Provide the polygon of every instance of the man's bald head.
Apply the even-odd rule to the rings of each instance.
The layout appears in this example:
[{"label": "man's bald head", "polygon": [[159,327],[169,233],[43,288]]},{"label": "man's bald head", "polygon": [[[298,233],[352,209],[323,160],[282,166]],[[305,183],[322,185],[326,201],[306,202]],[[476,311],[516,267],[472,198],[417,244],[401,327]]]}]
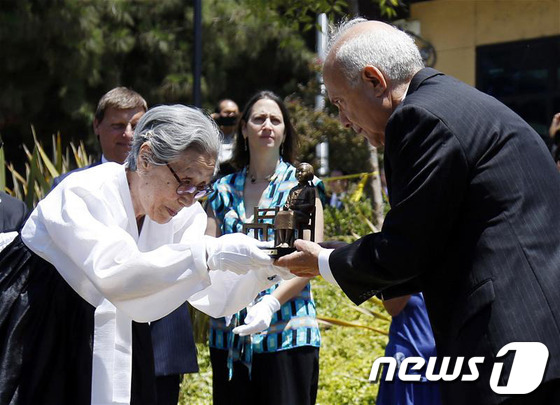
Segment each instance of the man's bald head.
[{"label": "man's bald head", "polygon": [[390,117],[402,100],[413,77],[423,66],[421,56],[413,40],[405,33],[391,26],[381,22],[362,19],[355,19],[341,25],[331,38],[329,49],[323,68],[323,78],[330,100],[339,110],[339,118],[345,127],[350,127],[357,133],[363,135],[375,148],[385,144],[385,128]]},{"label": "man's bald head", "polygon": [[331,35],[329,42],[327,55],[324,65],[324,69],[335,68],[339,69],[347,79],[350,85],[357,85],[363,68],[369,65],[378,68],[386,77],[391,84],[396,86],[407,82],[419,70],[424,67],[419,51],[411,37],[394,27],[379,21],[369,21],[362,18],[356,18],[340,25]]}]

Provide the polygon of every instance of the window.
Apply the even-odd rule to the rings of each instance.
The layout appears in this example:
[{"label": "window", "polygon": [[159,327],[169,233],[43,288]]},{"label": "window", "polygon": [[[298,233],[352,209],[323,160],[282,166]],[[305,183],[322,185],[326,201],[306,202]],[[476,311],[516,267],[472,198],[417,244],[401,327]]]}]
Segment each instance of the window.
[{"label": "window", "polygon": [[480,90],[497,98],[516,112],[524,119],[548,142],[548,128],[554,113],[560,112],[560,36],[476,47],[476,87]]}]

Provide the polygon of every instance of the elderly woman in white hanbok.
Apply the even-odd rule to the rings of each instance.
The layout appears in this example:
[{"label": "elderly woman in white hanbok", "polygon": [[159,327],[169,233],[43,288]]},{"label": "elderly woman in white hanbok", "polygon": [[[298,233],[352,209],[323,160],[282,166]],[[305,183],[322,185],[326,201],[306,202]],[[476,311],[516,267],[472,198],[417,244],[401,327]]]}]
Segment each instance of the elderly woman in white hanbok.
[{"label": "elderly woman in white hanbok", "polygon": [[137,125],[130,155],[125,165],[108,163],[71,174],[38,205],[18,236],[0,254],[0,404],[148,404],[153,400],[153,365],[151,344],[145,323],[165,316],[186,301],[214,317],[229,315],[246,306],[257,293],[277,281],[279,269],[272,266],[270,259],[259,250],[254,239],[238,233],[215,239],[204,235],[206,216],[197,200],[209,191],[220,145],[219,132],[212,120],[194,108],[176,105],[156,107],[148,111]]}]

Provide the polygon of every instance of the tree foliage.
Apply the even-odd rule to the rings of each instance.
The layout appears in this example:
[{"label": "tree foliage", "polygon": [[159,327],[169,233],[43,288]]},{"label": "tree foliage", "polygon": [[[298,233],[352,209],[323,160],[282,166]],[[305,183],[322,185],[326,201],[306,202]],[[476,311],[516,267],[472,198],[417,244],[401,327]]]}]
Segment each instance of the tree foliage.
[{"label": "tree foliage", "polygon": [[300,138],[300,153],[298,159],[312,164],[316,169],[319,165],[315,151],[316,145],[323,141],[329,141],[329,165],[331,169],[336,168],[349,173],[359,173],[372,171],[369,159],[369,151],[364,138],[343,127],[337,118],[328,112],[315,111],[300,98],[292,97],[287,99],[287,107],[290,112],[294,127]]},{"label": "tree foliage", "polygon": [[[101,95],[115,86],[123,85],[135,89],[145,97],[150,105],[165,103],[192,103],[193,3],[176,0],[159,1],[153,0],[130,1],[116,0],[5,0],[0,3],[0,41],[2,45],[3,62],[0,66],[0,75],[4,84],[0,100],[0,131],[6,144],[8,158],[14,156],[22,140],[29,145],[33,142],[29,124],[34,124],[41,137],[60,131],[65,139],[83,137],[89,132],[96,104]],[[241,0],[205,0],[203,4],[203,66],[202,91],[205,108],[211,109],[220,98],[231,97],[242,103],[256,90],[266,87],[284,96],[296,90],[298,83],[305,83],[310,77],[309,64],[313,56],[301,35],[273,21],[276,11],[267,11],[265,19],[252,15]],[[90,137],[90,147],[96,144],[95,138]]]},{"label": "tree foliage", "polygon": [[[25,159],[21,144],[33,145],[30,125],[34,125],[42,141],[59,131],[65,141],[88,138],[85,145],[91,150],[98,146],[90,128],[95,107],[101,95],[115,86],[123,85],[135,89],[145,97],[150,105],[165,103],[192,103],[193,27],[193,3],[180,0],[2,0],[0,4],[0,39],[3,61],[0,67],[3,89],[0,99],[0,132],[5,142],[7,159],[21,165]],[[356,1],[334,0],[204,0],[203,5],[203,61],[202,92],[203,106],[210,111],[219,99],[226,97],[232,98],[242,105],[256,90],[269,89],[283,96],[297,92],[299,85],[307,83],[315,74],[313,27],[317,13],[325,12],[331,20],[340,19]],[[375,3],[393,7],[396,0],[370,0]]]},{"label": "tree foliage", "polygon": [[[353,14],[360,15],[359,4],[359,0],[314,0],[310,1],[292,0],[246,0],[247,7],[254,13],[259,15],[268,9],[273,9],[279,11],[274,17],[280,24],[291,27],[293,30],[306,31],[310,30],[316,26],[316,16],[321,13],[327,14],[331,21],[337,20]],[[370,0],[369,3],[377,8],[378,16],[390,19],[397,16],[397,12],[405,6],[403,0]]]}]

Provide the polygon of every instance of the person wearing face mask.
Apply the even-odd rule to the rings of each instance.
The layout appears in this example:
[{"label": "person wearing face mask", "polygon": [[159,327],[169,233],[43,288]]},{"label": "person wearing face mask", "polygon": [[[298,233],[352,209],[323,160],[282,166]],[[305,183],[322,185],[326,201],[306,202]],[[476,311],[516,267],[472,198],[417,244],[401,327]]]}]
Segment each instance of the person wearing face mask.
[{"label": "person wearing face mask", "polygon": [[[214,405],[231,404],[294,404],[303,405],[315,403],[318,385],[320,333],[316,319],[315,304],[311,295],[309,280],[305,278],[295,278],[281,283],[259,293],[251,306],[236,314],[230,319],[211,319],[209,340],[213,377],[213,401]],[[297,135],[290,121],[288,112],[282,100],[272,92],[263,91],[254,95],[245,107],[238,124],[232,159],[237,171],[216,181],[208,206],[209,222],[208,233],[212,235],[228,234],[241,231],[243,224],[253,222],[254,207],[267,208],[281,207],[287,202],[290,192],[298,183],[294,161],[297,144]],[[324,193],[323,182],[311,176],[317,192],[315,196],[316,216],[315,240],[321,241],[323,233],[323,213],[319,193]],[[274,236],[271,228],[269,237]]]},{"label": "person wearing face mask", "polygon": [[232,156],[236,125],[239,114],[239,109],[237,104],[231,99],[221,99],[218,103],[215,113],[212,114],[212,118],[215,120],[223,134],[222,145],[219,156],[220,170],[219,172],[221,176],[231,173],[234,171],[233,167],[229,161]]},{"label": "person wearing face mask", "polygon": [[[224,316],[234,313],[247,305],[259,291],[275,284],[282,269],[273,267],[270,258],[257,248],[257,240],[242,234],[226,235],[220,238],[205,237],[206,215],[198,201],[211,190],[210,181],[215,171],[220,142],[219,131],[211,119],[195,108],[177,105],[154,107],[141,118],[134,134],[131,151],[124,165],[109,162],[69,176],[37,205],[19,234],[14,232],[11,242],[0,253],[0,359],[0,403],[73,405],[78,404],[155,404],[154,368],[150,334],[147,324],[167,315],[186,301],[212,316]],[[132,320],[146,327],[132,329]]]}]

